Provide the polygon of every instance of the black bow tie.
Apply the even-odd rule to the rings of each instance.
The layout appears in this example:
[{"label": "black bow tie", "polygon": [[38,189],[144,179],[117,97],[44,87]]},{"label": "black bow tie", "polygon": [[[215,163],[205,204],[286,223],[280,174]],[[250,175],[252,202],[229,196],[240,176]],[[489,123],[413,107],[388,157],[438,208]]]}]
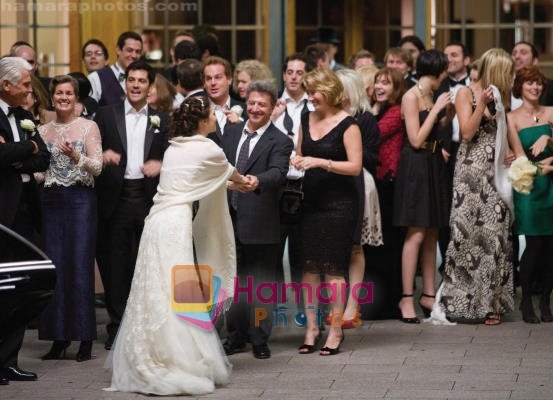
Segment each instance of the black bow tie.
[{"label": "black bow tie", "polygon": [[8,107],[8,111],[7,116],[8,118],[15,113],[15,109],[17,108],[13,107]]},{"label": "black bow tie", "polygon": [[467,86],[466,85],[466,77],[463,78],[459,80],[458,81],[449,77],[448,76],[448,80],[450,87],[454,87],[457,85]]}]

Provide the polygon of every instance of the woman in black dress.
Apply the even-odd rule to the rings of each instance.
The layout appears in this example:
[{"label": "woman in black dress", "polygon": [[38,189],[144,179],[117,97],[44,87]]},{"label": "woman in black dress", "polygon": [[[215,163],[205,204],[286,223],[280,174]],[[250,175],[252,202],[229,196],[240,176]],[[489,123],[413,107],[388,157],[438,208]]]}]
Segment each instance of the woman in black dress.
[{"label": "woman in black dress", "polygon": [[[301,239],[301,264],[303,268],[302,282],[312,289],[310,294],[304,289],[304,304],[307,310],[307,325],[304,345],[299,348],[300,353],[313,353],[320,337],[321,312],[317,312],[320,293],[317,289],[321,283],[320,275],[324,274],[325,283],[330,287],[330,314],[342,317],[346,295],[345,290],[345,273],[350,261],[358,210],[358,200],[354,177],[360,174],[362,166],[362,147],[360,131],[354,119],[342,108],[343,86],[334,72],[325,70],[314,70],[305,76],[303,84],[314,107],[314,111],[303,115],[298,141],[297,154],[291,161],[296,168],[305,170],[303,189],[305,194],[300,225]],[[325,345],[320,351],[321,355],[333,355],[338,353],[343,336],[341,323],[332,322]]]},{"label": "woman in black dress", "polygon": [[[448,226],[449,207],[447,189],[446,156],[442,153],[441,140],[442,130],[449,124],[453,115],[453,109],[450,92],[444,92],[433,102],[433,91],[437,89],[447,73],[448,60],[444,53],[434,50],[430,50],[419,54],[417,65],[417,70],[420,76],[418,83],[403,95],[401,107],[408,139],[403,147],[398,168],[394,201],[394,225],[407,228],[402,254],[402,276],[403,294],[399,306],[402,315],[401,320],[406,323],[420,323],[416,316],[412,294],[416,269],[420,252],[423,280],[423,292],[418,302],[428,318],[434,302],[435,290],[436,249],[439,228]],[[448,107],[448,113],[441,112]]]}]

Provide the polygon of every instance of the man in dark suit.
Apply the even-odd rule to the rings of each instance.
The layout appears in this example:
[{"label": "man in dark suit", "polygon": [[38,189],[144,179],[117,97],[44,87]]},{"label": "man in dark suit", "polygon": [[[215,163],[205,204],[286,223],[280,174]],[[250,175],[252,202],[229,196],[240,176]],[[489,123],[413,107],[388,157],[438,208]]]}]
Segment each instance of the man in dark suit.
[{"label": "man in dark suit", "polygon": [[232,72],[230,63],[223,58],[216,56],[210,56],[203,62],[203,78],[204,88],[211,102],[217,118],[217,125],[215,134],[210,134],[208,137],[220,144],[226,125],[238,124],[242,121],[239,114],[230,110],[235,106],[239,106],[243,109],[244,103],[235,99],[230,96],[230,89],[232,82]]},{"label": "man in dark suit", "polygon": [[[32,115],[21,108],[27,95],[32,92],[30,72],[32,68],[24,59],[17,57],[5,57],[0,60],[0,222],[31,241],[40,221],[40,206],[37,187],[32,173],[46,170],[49,165],[50,155],[32,122]],[[10,328],[0,330],[0,384],[8,384],[10,380],[37,380],[37,374],[22,370],[18,366],[18,353],[23,341],[26,323],[37,315],[13,316],[13,322],[2,321],[2,325]],[[5,258],[7,252],[13,252],[15,257],[21,249],[3,248],[0,243],[0,251]],[[0,304],[1,309],[5,308],[5,304]],[[41,311],[37,308],[36,313]]]},{"label": "man in dark suit", "polygon": [[[228,340],[225,344],[225,352],[230,355],[243,350],[248,339],[252,343],[254,356],[261,359],[269,358],[271,354],[267,343],[272,329],[271,312],[267,311],[266,318],[256,322],[255,308],[264,308],[268,306],[255,297],[256,287],[262,282],[274,282],[279,267],[280,245],[280,227],[279,200],[286,177],[289,160],[293,147],[292,141],[272,124],[270,117],[277,100],[275,85],[266,81],[255,81],[249,84],[247,92],[247,112],[248,120],[239,124],[227,125],[222,140],[222,147],[229,161],[236,166],[237,170],[246,177],[247,183],[238,186],[229,193],[230,211],[234,226],[238,259],[237,264],[237,271],[240,288],[249,287],[254,295],[253,302],[246,302],[246,293],[237,293],[241,301],[232,304],[227,320]],[[247,277],[253,277],[253,286],[249,286]]]},{"label": "man in dark suit", "polygon": [[[444,52],[448,59],[448,77],[442,81],[434,96],[435,101],[443,92],[451,92],[454,97],[459,88],[470,85],[470,79],[468,71],[468,66],[470,62],[470,56],[466,47],[462,42],[450,42],[444,48]],[[447,128],[443,130],[443,148],[448,154],[447,168],[448,174],[448,179],[447,183],[449,200],[450,203],[453,195],[453,177],[457,155],[461,140],[458,117],[456,115]],[[440,228],[439,237],[439,246],[442,257],[442,262],[439,269],[442,273],[445,266],[446,252],[450,237],[450,227]]]},{"label": "man in dark suit", "polygon": [[202,73],[203,66],[202,62],[192,58],[187,58],[189,59],[181,60],[177,66],[175,66],[177,79],[177,95],[174,102],[174,109],[178,108],[186,98],[194,96],[206,96],[203,86]]},{"label": "man in dark suit", "polygon": [[133,62],[139,60],[142,54],[143,45],[141,36],[137,33],[131,31],[122,33],[117,40],[116,51],[117,58],[115,64],[90,73],[88,77],[92,87],[91,97],[95,99],[101,107],[102,106],[120,103],[124,97],[126,92],[125,73],[128,66]]},{"label": "man in dark suit", "polygon": [[144,220],[152,204],[152,199],[156,192],[163,154],[168,144],[167,116],[154,110],[147,105],[147,94],[155,78],[155,71],[146,61],[136,61],[127,66],[126,83],[127,97],[125,101],[116,105],[100,108],[94,116],[102,137],[103,159],[104,168],[97,180],[98,214],[97,260],[106,293],[106,307],[111,320],[107,326],[108,336],[105,347],[110,349],[117,331],[124,311],[132,280],[140,238],[144,224]]}]

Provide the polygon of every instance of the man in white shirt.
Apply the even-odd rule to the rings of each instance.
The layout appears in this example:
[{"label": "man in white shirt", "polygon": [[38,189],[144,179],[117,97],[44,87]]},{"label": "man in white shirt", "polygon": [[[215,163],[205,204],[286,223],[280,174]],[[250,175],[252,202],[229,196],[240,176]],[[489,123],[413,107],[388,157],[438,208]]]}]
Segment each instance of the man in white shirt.
[{"label": "man in white shirt", "polygon": [[232,72],[230,63],[227,60],[217,56],[210,56],[204,61],[203,72],[203,76],[204,88],[212,104],[217,120],[217,130],[215,135],[208,136],[214,141],[219,144],[226,124],[235,124],[241,122],[240,115],[230,110],[235,106],[239,106],[243,109],[245,105],[241,102],[230,97],[230,87],[232,83]]},{"label": "man in white shirt", "polygon": [[95,99],[101,106],[119,103],[124,97],[126,92],[125,79],[125,72],[127,68],[131,63],[140,59],[142,52],[142,40],[140,35],[135,32],[124,32],[119,37],[117,41],[116,52],[117,58],[115,64],[103,68],[88,75],[92,88],[91,97]]},{"label": "man in white shirt", "polygon": [[271,116],[271,119],[277,128],[288,135],[294,141],[294,150],[297,144],[299,127],[301,122],[301,115],[309,111],[313,111],[313,106],[308,100],[308,96],[302,85],[303,77],[306,73],[307,61],[301,53],[297,53],[286,58],[283,65],[283,75],[284,89],[279,99]]},{"label": "man in white shirt", "polygon": [[[303,78],[306,72],[308,62],[301,52],[287,57],[284,61],[282,72],[284,87],[283,93],[278,100],[271,116],[274,125],[291,139],[294,145],[291,157],[295,155],[302,115],[313,110],[313,106],[308,100],[308,96],[302,85]],[[298,262],[299,242],[300,238],[298,221],[289,221],[285,216],[281,216],[281,250],[280,259],[282,263],[287,240],[288,240],[288,257],[292,282],[301,283],[302,269]],[[287,185],[297,188],[301,185],[301,179],[304,172],[290,167],[287,174]],[[281,271],[285,268],[281,262]]]},{"label": "man in white shirt", "polygon": [[94,119],[98,125],[102,138],[103,160],[103,170],[96,182],[98,205],[97,261],[106,293],[106,306],[110,319],[107,326],[108,338],[105,345],[107,350],[111,347],[124,312],[134,270],[139,242],[144,224],[144,220],[152,204],[157,187],[163,154],[168,144],[168,131],[167,116],[149,107],[147,103],[148,92],[155,79],[155,72],[151,66],[144,61],[139,60],[130,64],[127,69],[126,82],[127,97],[123,102],[98,109]]}]

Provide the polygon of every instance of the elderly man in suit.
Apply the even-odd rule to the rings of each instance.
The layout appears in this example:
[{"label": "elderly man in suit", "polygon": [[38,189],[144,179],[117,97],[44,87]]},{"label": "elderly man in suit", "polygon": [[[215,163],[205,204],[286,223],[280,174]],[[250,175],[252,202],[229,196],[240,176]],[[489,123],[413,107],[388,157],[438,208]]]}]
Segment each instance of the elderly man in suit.
[{"label": "elderly man in suit", "polygon": [[[21,108],[27,95],[32,92],[30,72],[32,68],[24,59],[17,57],[5,57],[0,60],[0,222],[30,240],[40,221],[40,207],[37,187],[32,173],[46,170],[49,166],[50,154],[32,122],[32,115]],[[10,321],[2,320],[2,326],[8,329],[0,329],[0,385],[8,384],[10,380],[19,381],[37,380],[37,374],[22,370],[18,366],[18,353],[23,341],[26,323],[36,316],[31,314],[24,316],[7,314]],[[15,257],[20,249],[3,248],[0,242],[0,251],[5,258],[7,252],[13,252]],[[0,308],[5,311],[6,304],[0,304]],[[35,314],[40,312],[40,308],[36,308]]]},{"label": "elderly man in suit", "polygon": [[144,224],[144,220],[151,206],[157,187],[163,154],[168,144],[168,131],[167,116],[156,111],[147,105],[147,97],[149,90],[155,79],[155,73],[152,67],[144,61],[136,61],[127,66],[126,81],[127,97],[124,102],[99,109],[94,119],[98,125],[102,137],[103,159],[104,168],[97,180],[98,209],[99,219],[98,224],[97,259],[106,294],[106,307],[111,320],[107,326],[108,338],[105,344],[106,350],[111,347],[123,315],[132,280],[140,238]]},{"label": "elderly man in suit", "polygon": [[[249,84],[247,92],[247,121],[239,124],[227,125],[222,140],[222,147],[228,159],[247,180],[245,184],[239,185],[229,193],[230,211],[234,226],[238,258],[237,267],[238,276],[235,285],[235,300],[241,297],[241,301],[232,304],[227,320],[228,338],[224,349],[228,355],[243,351],[247,340],[251,341],[254,356],[261,359],[269,358],[271,354],[267,343],[272,329],[271,312],[266,312],[268,317],[256,322],[255,309],[268,307],[256,298],[251,302],[246,302],[244,290],[248,286],[255,296],[257,286],[262,282],[274,282],[279,266],[280,246],[280,227],[279,200],[286,177],[289,159],[293,148],[293,142],[272,124],[270,117],[277,100],[275,85],[266,81],[255,81]],[[249,283],[248,276],[253,278],[253,286]]]}]

